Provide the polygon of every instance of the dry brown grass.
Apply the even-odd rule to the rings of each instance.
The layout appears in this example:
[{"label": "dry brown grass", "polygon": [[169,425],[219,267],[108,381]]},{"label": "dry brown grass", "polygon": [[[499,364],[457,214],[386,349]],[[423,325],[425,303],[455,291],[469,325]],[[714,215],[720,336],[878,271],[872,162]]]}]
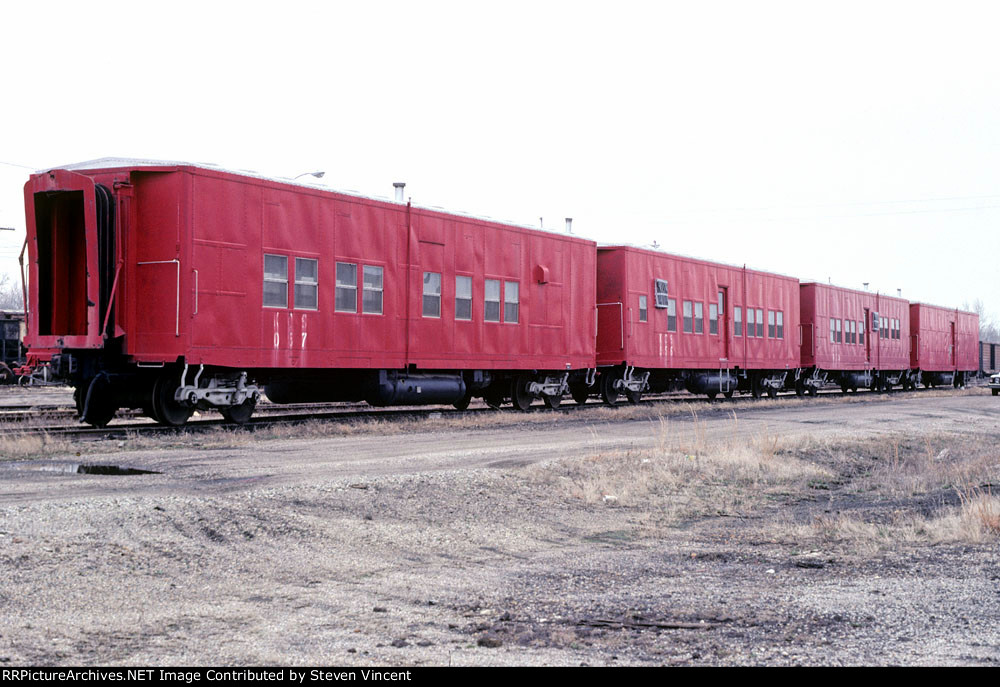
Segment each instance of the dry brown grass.
[{"label": "dry brown grass", "polygon": [[913,511],[894,511],[888,519],[875,521],[858,514],[839,514],[835,516],[819,516],[811,526],[797,528],[796,536],[807,539],[814,538],[828,544],[835,544],[868,554],[896,548],[903,544],[938,544],[961,543],[979,544],[996,541],[1000,536],[1000,499],[987,492],[976,489],[962,495],[959,506],[945,507],[929,517]]},{"label": "dry brown grass", "polygon": [[30,435],[8,432],[0,436],[0,461],[7,461],[37,459],[50,458],[57,455],[64,455],[68,453],[73,453],[76,449],[73,444],[62,439],[53,438],[46,435]]},{"label": "dry brown grass", "polygon": [[529,472],[537,482],[552,486],[565,496],[592,504],[626,506],[653,511],[659,520],[674,521],[698,515],[742,515],[754,510],[773,496],[804,488],[810,480],[831,478],[832,474],[823,467],[811,465],[787,453],[786,446],[791,440],[782,439],[764,430],[748,435],[742,432],[734,415],[733,429],[725,439],[709,439],[704,422],[696,417],[682,428],[674,428],[667,418],[660,418],[653,447],[596,452],[585,457],[555,461],[537,466]]}]

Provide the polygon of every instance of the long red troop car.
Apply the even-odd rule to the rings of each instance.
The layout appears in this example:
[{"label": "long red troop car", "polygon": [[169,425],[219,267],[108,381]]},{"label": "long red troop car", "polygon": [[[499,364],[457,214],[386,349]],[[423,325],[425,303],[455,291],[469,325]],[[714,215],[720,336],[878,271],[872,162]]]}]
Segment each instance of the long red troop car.
[{"label": "long red troop car", "polygon": [[623,394],[634,403],[645,389],[658,393],[677,385],[697,394],[732,396],[734,391],[743,390],[758,398],[763,392],[772,395],[794,384],[799,363],[798,330],[799,314],[798,281],[794,278],[627,246],[598,248],[598,316],[597,363],[601,370],[600,392],[605,401],[612,404]]},{"label": "long red troop car", "polygon": [[377,405],[409,403],[467,403],[475,395],[496,406],[508,399],[521,408],[540,397],[555,406],[571,386],[594,381],[595,244],[587,240],[431,210],[182,163],[146,163],[108,159],[33,174],[25,188],[30,289],[27,346],[51,352],[54,373],[74,383],[80,416],[89,424],[105,425],[119,407],[140,408],[163,424],[182,424],[196,408],[216,409],[235,422],[248,419],[264,387],[271,401],[364,400]]},{"label": "long red troop car", "polygon": [[567,392],[580,403],[596,392],[609,404],[677,387],[706,395],[812,393],[832,383],[846,389],[961,383],[975,370],[976,315],[838,287],[800,282],[790,277],[626,246],[597,247],[593,241],[389,201],[193,164],[105,159],[33,174],[24,188],[29,251],[26,343],[34,360],[49,360],[52,374],[71,383],[82,420],[105,425],[120,407],[139,408],[162,424],[183,424],[195,409],[216,409],[233,422],[247,421],[263,391],[273,402],[366,401],[372,405],[450,403],[463,408],[476,396],[495,408],[508,401],[522,410],[538,399],[555,408]]},{"label": "long red troop car", "polygon": [[911,355],[910,366],[919,381],[927,386],[948,385],[963,385],[978,369],[979,318],[975,313],[912,302],[909,307],[912,326],[911,335],[912,341],[910,349]]},{"label": "long red troop car", "polygon": [[803,385],[812,392],[827,384],[839,385],[843,391],[867,388],[888,390],[897,384],[909,388],[911,384],[909,347],[910,329],[910,313],[907,301],[875,293],[810,282],[801,284],[802,351]]}]

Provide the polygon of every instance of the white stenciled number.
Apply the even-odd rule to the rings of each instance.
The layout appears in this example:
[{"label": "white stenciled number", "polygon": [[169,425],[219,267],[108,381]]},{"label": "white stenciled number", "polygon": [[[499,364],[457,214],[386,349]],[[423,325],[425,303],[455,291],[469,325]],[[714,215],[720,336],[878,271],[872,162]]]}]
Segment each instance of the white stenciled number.
[{"label": "white stenciled number", "polygon": [[301,335],[301,349],[305,349],[306,346],[307,332],[302,332]]}]

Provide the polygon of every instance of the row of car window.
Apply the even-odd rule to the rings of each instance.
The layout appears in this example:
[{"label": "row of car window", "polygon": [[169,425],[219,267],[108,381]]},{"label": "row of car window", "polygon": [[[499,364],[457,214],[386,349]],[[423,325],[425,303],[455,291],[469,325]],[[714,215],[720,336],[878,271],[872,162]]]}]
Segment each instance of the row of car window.
[{"label": "row of car window", "polygon": [[[742,306],[735,306],[733,314],[733,335],[737,337],[765,338],[764,319],[764,309],[746,307],[746,323],[743,318],[744,311]],[[704,334],[704,303],[696,301],[682,300],[682,319],[681,324],[683,333]],[[784,339],[783,310],[767,310],[767,338]],[[720,291],[718,302],[708,304],[708,334],[719,335],[719,314],[724,308],[724,295]],[[664,302],[667,313],[667,332],[677,332],[676,299],[670,298],[662,299],[657,293],[657,303]],[[648,322],[647,295],[639,295],[639,323]]]},{"label": "row of car window", "polygon": [[[842,320],[838,318],[830,318],[830,343],[855,344],[864,345],[865,329],[863,320]],[[901,320],[893,318],[887,318],[882,321],[883,326],[879,327],[879,322],[877,314],[873,314],[873,329],[878,326],[877,332],[880,338],[897,340],[901,340]]]},{"label": "row of car window", "polygon": [[[358,288],[361,292],[361,314],[383,315],[384,298],[384,270],[381,266],[342,262],[337,262],[334,310],[343,313],[358,313]],[[484,295],[483,320],[487,322],[519,323],[519,281],[484,279],[483,291]],[[291,263],[288,256],[264,254],[263,303],[265,307],[288,308],[289,267]],[[297,309],[318,310],[318,259],[294,257],[293,279],[293,307]],[[422,317],[441,318],[442,273],[424,271],[422,291]],[[473,320],[473,277],[465,275],[455,275],[454,304],[455,320]],[[359,284],[359,266],[361,279]]]}]

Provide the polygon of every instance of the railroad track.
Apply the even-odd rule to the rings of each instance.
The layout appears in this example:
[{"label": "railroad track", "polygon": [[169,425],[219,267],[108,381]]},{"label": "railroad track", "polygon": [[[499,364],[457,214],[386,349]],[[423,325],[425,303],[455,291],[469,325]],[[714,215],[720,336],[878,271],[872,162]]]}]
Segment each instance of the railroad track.
[{"label": "railroad track", "polygon": [[[24,413],[36,412],[34,419],[43,421],[52,416],[48,413],[64,413],[69,422],[56,425],[19,426],[28,416],[7,415],[8,407],[0,411],[0,431],[29,436],[38,435],[83,440],[105,440],[122,439],[138,435],[166,435],[205,432],[221,427],[250,432],[283,424],[292,425],[316,421],[425,419],[445,416],[458,418],[496,412],[512,412],[508,407],[498,411],[485,405],[460,411],[448,406],[407,407],[401,408],[378,408],[339,403],[297,404],[280,405],[267,403],[259,407],[252,420],[242,425],[234,425],[219,417],[196,417],[181,427],[162,426],[141,415],[140,411],[120,410],[114,423],[102,428],[83,427],[77,424],[67,424],[76,420],[75,409],[52,407],[22,409]],[[746,404],[756,400],[747,395],[726,399],[710,399],[681,392],[644,396],[640,404],[672,402],[690,402],[721,406]],[[532,407],[529,413],[556,413],[567,414],[608,407],[595,398],[582,407],[572,402],[552,411],[540,403]],[[843,396],[839,388],[820,391],[820,396]],[[798,397],[793,393],[783,393],[777,398],[800,398],[804,402],[816,397]],[[9,417],[21,418],[8,423]],[[618,407],[627,407],[629,403],[620,403]],[[916,393],[930,391],[919,388]],[[764,397],[760,401],[765,404],[768,399]],[[864,390],[856,393],[872,393]],[[893,393],[915,393],[897,391]]]}]

